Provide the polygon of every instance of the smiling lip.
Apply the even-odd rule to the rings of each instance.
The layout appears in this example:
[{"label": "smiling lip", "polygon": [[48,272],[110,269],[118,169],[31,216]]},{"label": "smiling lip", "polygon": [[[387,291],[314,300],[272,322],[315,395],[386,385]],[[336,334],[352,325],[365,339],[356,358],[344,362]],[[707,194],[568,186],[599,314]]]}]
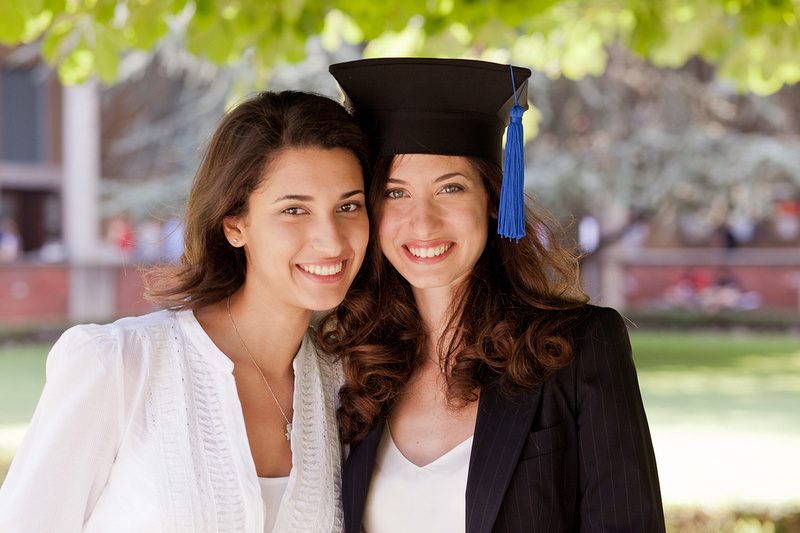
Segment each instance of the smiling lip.
[{"label": "smiling lip", "polygon": [[[442,261],[447,258],[457,244],[453,241],[441,240],[440,241],[422,242],[409,242],[402,245],[402,248],[407,258],[411,261],[418,264],[433,264]],[[412,247],[418,252],[423,251],[430,253],[430,251],[441,251],[438,255],[434,255],[430,257],[422,257],[411,252]],[[444,250],[440,249],[444,246]]]},{"label": "smiling lip", "polygon": [[[334,259],[310,263],[296,264],[295,267],[301,274],[317,283],[327,284],[336,283],[342,280],[345,276],[348,259]],[[340,266],[337,273],[334,271]],[[333,271],[336,273],[325,273]],[[305,270],[307,268],[312,271]]]}]

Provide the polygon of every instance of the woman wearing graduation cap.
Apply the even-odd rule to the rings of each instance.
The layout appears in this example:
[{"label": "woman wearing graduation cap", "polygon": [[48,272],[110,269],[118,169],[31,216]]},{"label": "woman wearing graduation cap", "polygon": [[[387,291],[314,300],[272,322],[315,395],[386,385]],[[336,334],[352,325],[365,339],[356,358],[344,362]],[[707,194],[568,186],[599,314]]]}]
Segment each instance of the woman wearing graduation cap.
[{"label": "woman wearing graduation cap", "polygon": [[[346,382],[338,415],[343,440],[351,446],[342,481],[346,531],[375,533],[417,531],[485,533],[492,531],[664,531],[664,522],[655,460],[625,325],[615,310],[588,305],[578,283],[577,258],[559,244],[558,235],[523,201],[521,117],[527,101],[528,69],[475,61],[423,59],[372,59],[333,65],[331,69],[364,128],[373,136],[377,154],[368,201],[374,231],[365,265],[341,307],[322,326],[324,347],[344,356]],[[502,135],[510,119],[505,161],[501,154]]]}]

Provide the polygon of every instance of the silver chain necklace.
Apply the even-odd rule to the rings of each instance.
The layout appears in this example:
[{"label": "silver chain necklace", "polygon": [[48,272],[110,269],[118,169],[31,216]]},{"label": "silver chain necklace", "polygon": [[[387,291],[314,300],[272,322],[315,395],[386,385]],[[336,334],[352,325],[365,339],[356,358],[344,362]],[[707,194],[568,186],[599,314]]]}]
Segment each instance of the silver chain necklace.
[{"label": "silver chain necklace", "polygon": [[227,313],[233,328],[245,351],[266,385],[273,399],[286,423],[286,429],[285,436],[287,441],[290,441],[290,439],[292,428],[292,424],[286,415],[278,399],[264,374],[255,360],[238,330],[231,313],[230,303],[231,297],[230,294],[227,299]]}]

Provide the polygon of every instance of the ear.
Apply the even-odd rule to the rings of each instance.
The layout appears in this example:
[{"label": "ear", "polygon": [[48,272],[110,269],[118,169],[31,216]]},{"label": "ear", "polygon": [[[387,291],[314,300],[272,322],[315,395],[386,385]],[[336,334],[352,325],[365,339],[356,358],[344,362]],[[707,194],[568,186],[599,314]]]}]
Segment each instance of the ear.
[{"label": "ear", "polygon": [[242,217],[227,217],[223,219],[223,230],[227,240],[232,246],[237,248],[244,246],[245,242],[244,239],[244,235],[242,231],[244,224]]}]

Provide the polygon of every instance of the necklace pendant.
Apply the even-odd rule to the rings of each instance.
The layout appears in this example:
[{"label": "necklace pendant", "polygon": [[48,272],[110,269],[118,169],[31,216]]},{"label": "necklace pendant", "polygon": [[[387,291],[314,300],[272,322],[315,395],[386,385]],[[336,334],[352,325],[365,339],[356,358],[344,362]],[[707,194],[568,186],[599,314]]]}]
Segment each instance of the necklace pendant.
[{"label": "necklace pendant", "polygon": [[285,436],[287,441],[290,441],[291,434],[292,428],[292,423],[290,422],[286,424],[286,429]]}]

